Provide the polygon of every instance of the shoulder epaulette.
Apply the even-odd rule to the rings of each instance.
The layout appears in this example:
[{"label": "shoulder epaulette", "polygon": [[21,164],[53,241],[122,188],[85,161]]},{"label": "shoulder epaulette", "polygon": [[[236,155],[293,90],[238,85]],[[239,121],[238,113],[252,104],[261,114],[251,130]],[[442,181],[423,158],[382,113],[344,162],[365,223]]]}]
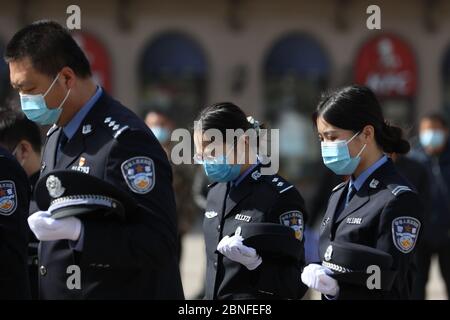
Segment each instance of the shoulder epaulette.
[{"label": "shoulder epaulette", "polygon": [[389,187],[388,188],[394,196],[397,196],[403,193],[408,192],[414,192],[411,188],[405,185],[391,184],[387,186]]},{"label": "shoulder epaulette", "polygon": [[127,125],[123,125],[112,119],[112,117],[109,117],[109,116],[105,118],[103,124],[104,122],[105,127],[109,129],[113,137],[116,139],[124,132],[129,129],[129,126]]}]

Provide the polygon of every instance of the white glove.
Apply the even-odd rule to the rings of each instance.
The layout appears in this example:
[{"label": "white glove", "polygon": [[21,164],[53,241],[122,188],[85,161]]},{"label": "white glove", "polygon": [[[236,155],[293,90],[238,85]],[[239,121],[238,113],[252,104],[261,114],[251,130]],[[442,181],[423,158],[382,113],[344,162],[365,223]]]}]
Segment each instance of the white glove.
[{"label": "white glove", "polygon": [[310,264],[305,267],[301,275],[301,279],[304,284],[310,288],[314,289],[320,292],[325,295],[334,296],[338,295],[339,289],[338,282],[328,275],[333,273],[331,270],[318,264]]},{"label": "white glove", "polygon": [[75,217],[68,217],[61,219],[54,219],[50,217],[50,213],[46,211],[38,211],[28,217],[28,223],[31,229],[37,238],[42,241],[51,241],[64,239],[68,239],[74,241],[78,240],[80,235],[82,225],[80,220]]},{"label": "white glove", "polygon": [[226,236],[220,241],[216,249],[222,254],[231,260],[240,263],[250,270],[256,269],[262,262],[262,258],[257,254],[256,250],[250,247],[246,246],[242,243],[243,239],[240,235],[233,235],[232,237]]}]

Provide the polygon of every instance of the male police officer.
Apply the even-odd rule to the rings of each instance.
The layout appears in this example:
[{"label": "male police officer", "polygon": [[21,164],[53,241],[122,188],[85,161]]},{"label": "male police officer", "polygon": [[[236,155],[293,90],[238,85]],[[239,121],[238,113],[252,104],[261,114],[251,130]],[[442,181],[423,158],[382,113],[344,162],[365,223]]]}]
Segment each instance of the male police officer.
[{"label": "male police officer", "polygon": [[30,192],[30,188],[26,174],[20,165],[8,151],[0,146],[0,300],[7,299],[30,299],[30,293],[27,266],[28,227],[26,221],[28,215],[28,211]]},{"label": "male police officer", "polygon": [[[43,125],[56,124],[49,130],[43,153],[41,176],[57,169],[77,170],[103,179],[130,193],[139,205],[149,209],[152,214],[143,214],[148,211],[127,212],[127,218],[122,222],[88,220],[77,217],[68,217],[57,220],[49,217],[47,211],[38,211],[29,218],[30,227],[41,242],[40,253],[40,297],[44,299],[112,299],[183,298],[182,289],[177,261],[175,202],[171,184],[172,174],[166,155],[152,133],[137,116],[107,94],[93,82],[89,64],[84,54],[68,32],[57,23],[49,21],[38,21],[17,32],[7,45],[5,57],[9,64],[11,85],[20,92],[22,110],[28,118]],[[73,270],[73,264],[81,269],[81,289],[69,289],[67,285],[68,270]],[[49,181],[52,197],[57,198],[64,189],[55,181]]]}]

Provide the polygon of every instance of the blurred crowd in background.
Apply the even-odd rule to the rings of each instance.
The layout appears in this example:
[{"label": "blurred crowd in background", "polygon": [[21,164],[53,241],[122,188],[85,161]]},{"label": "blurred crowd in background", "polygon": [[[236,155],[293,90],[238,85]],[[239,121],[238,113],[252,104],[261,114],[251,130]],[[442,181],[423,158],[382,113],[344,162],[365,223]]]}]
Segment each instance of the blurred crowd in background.
[{"label": "blurred crowd in background", "polygon": [[[333,0],[305,1],[282,0],[278,1],[234,0],[206,1],[166,1],[123,0],[119,1],[80,1],[82,28],[72,33],[87,55],[98,83],[142,117],[169,154],[172,146],[170,135],[175,128],[192,128],[194,118],[206,104],[218,101],[232,101],[270,128],[280,129],[280,174],[295,183],[305,198],[310,217],[306,232],[308,261],[315,261],[317,231],[332,188],[342,181],[322,165],[319,144],[310,116],[324,90],[353,83],[368,85],[377,95],[390,122],[403,126],[414,147],[407,157],[391,156],[401,171],[419,191],[427,208],[427,229],[416,260],[420,275],[415,290],[415,298],[424,299],[431,255],[438,254],[442,278],[449,293],[450,287],[450,155],[448,119],[450,109],[450,1],[380,1],[382,29],[374,31],[366,28],[368,1]],[[31,178],[36,180],[40,165],[40,150],[47,128],[37,128],[17,112],[17,97],[10,87],[7,65],[0,61],[0,140],[12,141],[7,134],[17,137],[15,143],[9,143],[7,147],[17,158]],[[174,165],[173,170],[181,239],[203,215],[208,182],[200,166]],[[45,17],[64,23],[68,1],[0,1],[3,9],[0,13],[0,53],[12,34],[26,23]]]}]

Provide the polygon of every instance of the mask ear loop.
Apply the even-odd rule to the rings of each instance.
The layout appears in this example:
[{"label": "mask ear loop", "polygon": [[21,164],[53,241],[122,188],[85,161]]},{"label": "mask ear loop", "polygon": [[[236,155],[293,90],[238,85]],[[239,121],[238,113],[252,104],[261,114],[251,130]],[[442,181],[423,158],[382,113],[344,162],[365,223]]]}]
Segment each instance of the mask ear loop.
[{"label": "mask ear loop", "polygon": [[64,104],[69,96],[70,92],[71,92],[71,88],[70,87],[65,97],[58,108],[56,109],[61,109]]},{"label": "mask ear loop", "polygon": [[361,133],[361,131],[359,131],[347,141],[346,144],[350,143],[353,139]]},{"label": "mask ear loop", "polygon": [[59,72],[53,81],[50,86],[44,94],[43,97],[45,97],[52,88],[58,79],[60,74]]},{"label": "mask ear loop", "polygon": [[[346,144],[350,143],[353,139],[361,133],[361,131],[358,131],[354,136],[350,138],[351,139],[347,141]],[[364,145],[360,151],[356,156],[357,157],[359,157],[362,153],[366,147],[367,145],[368,144],[364,144]]]},{"label": "mask ear loop", "polygon": [[356,156],[356,157],[360,157],[360,156],[366,147],[368,145],[366,144],[365,143],[361,150]]}]

